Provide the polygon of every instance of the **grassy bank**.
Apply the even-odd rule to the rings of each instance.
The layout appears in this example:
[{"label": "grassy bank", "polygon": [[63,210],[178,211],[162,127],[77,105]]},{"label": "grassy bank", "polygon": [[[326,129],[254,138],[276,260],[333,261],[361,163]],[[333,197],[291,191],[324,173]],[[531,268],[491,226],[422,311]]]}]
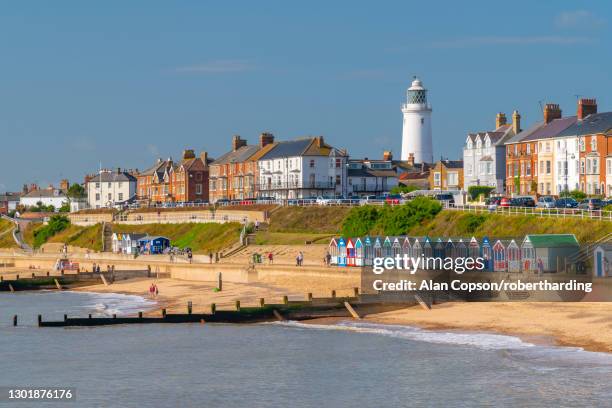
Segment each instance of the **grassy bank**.
[{"label": "grassy bank", "polygon": [[592,241],[604,236],[612,231],[612,222],[587,219],[569,218],[540,217],[533,215],[525,215],[475,214],[458,211],[442,211],[433,219],[418,225],[410,229],[410,235],[420,236],[424,235],[435,236],[475,236],[479,238],[484,236],[495,237],[522,237],[527,234],[566,233],[575,234],[580,242]]},{"label": "grassy bank", "polygon": [[300,233],[323,234],[337,234],[340,230],[343,222],[351,209],[348,207],[283,207],[271,213],[269,227],[269,231],[277,233]]},{"label": "grassy bank", "polygon": [[237,242],[240,236],[241,226],[239,223],[227,223],[223,224],[211,223],[183,223],[181,224],[157,224],[129,225],[117,224],[113,225],[113,232],[131,233],[145,233],[151,235],[157,235],[164,236],[170,239],[173,246],[177,246],[183,248],[187,247],[191,248],[194,253],[200,253],[204,254],[217,251],[230,246]]},{"label": "grassy bank", "polygon": [[12,222],[5,219],[0,219],[0,248],[17,248],[18,246],[14,240],[11,232],[14,228],[14,224]]}]

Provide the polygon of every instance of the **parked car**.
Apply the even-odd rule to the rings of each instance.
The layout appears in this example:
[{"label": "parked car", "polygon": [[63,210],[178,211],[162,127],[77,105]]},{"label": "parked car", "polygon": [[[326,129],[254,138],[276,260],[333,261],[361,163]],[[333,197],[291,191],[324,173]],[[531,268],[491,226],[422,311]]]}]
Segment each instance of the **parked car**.
[{"label": "parked car", "polygon": [[515,204],[513,204],[513,206],[524,207],[534,207],[536,206],[536,202],[533,197],[529,196],[520,196],[512,199]]},{"label": "parked car", "polygon": [[359,201],[360,204],[368,204],[377,201],[377,199],[375,195],[370,195],[366,196],[363,196]]},{"label": "parked car", "polygon": [[499,204],[500,207],[510,207],[512,204],[512,199],[508,197],[502,197]]},{"label": "parked car", "polygon": [[439,193],[434,196],[434,199],[442,202],[446,202],[449,207],[453,207],[455,203],[453,195],[450,193]]},{"label": "parked car", "polygon": [[499,206],[502,199],[502,197],[490,197],[485,200],[485,204],[489,210],[494,210]]},{"label": "parked car", "polygon": [[599,210],[602,208],[602,204],[603,204],[602,200],[598,198],[588,198],[584,200],[578,205],[579,210],[580,209],[588,210],[590,211],[595,210]]},{"label": "parked car", "polygon": [[578,202],[574,199],[570,197],[564,197],[566,198],[561,198],[557,200],[556,199],[555,206],[557,208],[575,208],[578,206]]},{"label": "parked car", "polygon": [[402,199],[400,195],[389,195],[385,197],[385,202],[388,204],[400,204],[401,199]]},{"label": "parked car", "polygon": [[540,196],[538,200],[536,206],[539,208],[554,208],[556,203],[554,198],[551,196]]}]

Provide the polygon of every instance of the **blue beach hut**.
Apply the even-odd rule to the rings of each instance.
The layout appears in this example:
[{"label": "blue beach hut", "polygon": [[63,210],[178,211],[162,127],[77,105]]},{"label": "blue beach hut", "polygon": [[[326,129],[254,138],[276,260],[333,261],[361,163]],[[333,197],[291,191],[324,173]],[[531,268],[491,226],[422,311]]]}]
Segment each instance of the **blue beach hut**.
[{"label": "blue beach hut", "polygon": [[346,241],[341,236],[338,240],[338,263],[337,261],[338,266],[346,266],[347,262],[347,254]]}]

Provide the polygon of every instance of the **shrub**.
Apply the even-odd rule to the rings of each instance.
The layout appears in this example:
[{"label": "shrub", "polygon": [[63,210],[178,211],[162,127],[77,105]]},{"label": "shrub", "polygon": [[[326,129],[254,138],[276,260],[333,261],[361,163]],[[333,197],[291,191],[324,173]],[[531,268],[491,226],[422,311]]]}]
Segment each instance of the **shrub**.
[{"label": "shrub", "polygon": [[488,197],[490,194],[494,189],[494,187],[486,186],[469,186],[468,189],[468,196],[469,194],[471,200],[476,200],[481,194],[485,196],[483,197]]},{"label": "shrub", "polygon": [[408,193],[420,189],[416,186],[412,185],[407,186],[405,185],[399,185],[394,187],[390,190],[390,194],[396,195],[399,194]]},{"label": "shrub", "polygon": [[341,231],[344,236],[360,236],[367,235],[373,228],[377,222],[380,214],[379,209],[373,206],[367,205],[352,208],[343,222]]},{"label": "shrub", "polygon": [[47,225],[45,225],[35,230],[33,234],[33,245],[36,249],[48,241],[51,237],[67,228],[70,224],[69,220],[66,216],[60,215],[53,215],[50,219]]}]

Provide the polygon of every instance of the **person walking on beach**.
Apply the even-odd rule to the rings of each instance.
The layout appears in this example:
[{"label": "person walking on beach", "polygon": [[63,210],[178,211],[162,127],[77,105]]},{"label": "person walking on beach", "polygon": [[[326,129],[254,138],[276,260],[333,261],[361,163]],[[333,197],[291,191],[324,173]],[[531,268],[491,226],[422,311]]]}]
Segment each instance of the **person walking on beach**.
[{"label": "person walking on beach", "polygon": [[269,264],[273,264],[273,253],[271,252],[268,253],[268,258]]},{"label": "person walking on beach", "polygon": [[157,297],[159,293],[159,290],[157,285],[155,283],[154,287],[154,291],[155,295],[154,297]]},{"label": "person walking on beach", "polygon": [[152,298],[154,297],[155,287],[154,283],[151,283],[150,287],[149,288],[149,297]]},{"label": "person walking on beach", "polygon": [[300,251],[299,254],[300,266],[303,266],[304,255],[302,251]]},{"label": "person walking on beach", "polygon": [[543,262],[541,258],[538,258],[537,263],[538,271],[540,275],[543,273],[544,267]]},{"label": "person walking on beach", "polygon": [[326,251],[325,258],[325,264],[326,266],[330,266],[331,262],[331,255],[329,251]]}]

